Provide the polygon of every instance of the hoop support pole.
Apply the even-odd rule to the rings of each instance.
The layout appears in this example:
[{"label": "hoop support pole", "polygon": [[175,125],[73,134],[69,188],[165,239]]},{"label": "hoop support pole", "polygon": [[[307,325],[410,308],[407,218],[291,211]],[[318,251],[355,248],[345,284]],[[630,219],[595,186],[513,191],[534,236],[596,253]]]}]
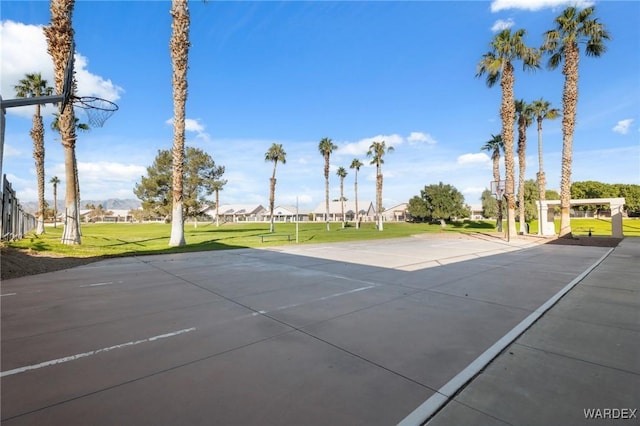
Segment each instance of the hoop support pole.
[{"label": "hoop support pole", "polygon": [[40,96],[34,97],[18,98],[6,100],[2,100],[0,104],[0,108],[3,109],[15,107],[19,107],[39,104],[58,103],[62,102],[64,99],[64,95],[52,95],[48,96]]}]

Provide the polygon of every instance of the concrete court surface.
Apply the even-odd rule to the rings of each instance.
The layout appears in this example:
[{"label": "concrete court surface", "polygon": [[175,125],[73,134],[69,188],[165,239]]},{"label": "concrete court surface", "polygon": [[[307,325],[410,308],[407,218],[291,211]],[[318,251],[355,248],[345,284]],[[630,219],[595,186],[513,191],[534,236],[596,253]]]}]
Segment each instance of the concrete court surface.
[{"label": "concrete court surface", "polygon": [[381,241],[280,247],[266,250],[248,249],[114,259],[62,271],[8,280],[2,282],[1,415],[2,425],[115,425],[253,425],[391,425],[402,421],[529,315],[610,251],[605,248],[530,244],[525,242],[412,238]]}]

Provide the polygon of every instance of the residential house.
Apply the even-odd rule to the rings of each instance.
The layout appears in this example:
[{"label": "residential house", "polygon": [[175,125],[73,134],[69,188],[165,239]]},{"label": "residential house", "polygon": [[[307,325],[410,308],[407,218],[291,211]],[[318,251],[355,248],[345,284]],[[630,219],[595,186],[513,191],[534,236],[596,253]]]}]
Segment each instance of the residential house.
[{"label": "residential house", "polygon": [[[220,205],[217,210],[220,222],[252,222],[265,221],[268,217],[268,212],[261,204],[226,204]],[[215,206],[210,206],[202,210],[202,214],[209,216],[214,220],[216,219],[216,210]]]},{"label": "residential house", "polygon": [[398,222],[407,220],[407,211],[408,203],[402,203],[387,209],[385,209],[383,213],[383,220],[389,222]]},{"label": "residential house", "polygon": [[[274,208],[274,222],[295,222],[308,221],[309,215],[309,211],[297,209],[296,206],[283,206],[278,206]],[[270,220],[270,212],[266,210],[265,215],[267,220]]]},{"label": "residential house", "polygon": [[[361,222],[375,221],[375,209],[372,202],[367,200],[359,200],[358,203],[359,215],[358,215]],[[329,221],[342,221],[342,203],[339,201],[331,201],[329,204]],[[355,201],[344,201],[344,212],[346,221],[354,221],[356,217]],[[325,202],[322,202],[312,211],[315,221],[325,222],[326,208]]]}]

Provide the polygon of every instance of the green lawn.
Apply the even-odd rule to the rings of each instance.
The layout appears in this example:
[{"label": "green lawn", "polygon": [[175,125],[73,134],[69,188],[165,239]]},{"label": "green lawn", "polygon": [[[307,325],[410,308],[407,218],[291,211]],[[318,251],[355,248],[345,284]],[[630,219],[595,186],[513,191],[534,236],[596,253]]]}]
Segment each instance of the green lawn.
[{"label": "green lawn", "polygon": [[[11,247],[75,257],[118,256],[171,253],[296,244],[296,225],[292,223],[277,223],[275,235],[269,237],[262,243],[260,236],[268,233],[269,223],[227,224],[217,227],[213,224],[200,223],[196,229],[190,224],[185,224],[185,237],[187,245],[183,247],[168,247],[170,232],[170,224],[82,224],[82,244],[78,246],[68,246],[60,243],[62,227],[46,227],[46,234],[38,236],[32,233],[23,240],[5,243]],[[494,232],[494,221],[466,221],[447,225],[445,231],[437,224],[385,223],[383,232],[377,231],[372,223],[364,223],[360,229],[350,226],[342,229],[340,223],[331,223],[331,231],[326,231],[324,223],[300,223],[298,238],[299,244],[306,244],[404,237],[422,233]],[[610,235],[611,221],[594,219],[574,219],[571,224],[575,235],[586,235],[591,227],[593,235]],[[629,219],[623,222],[624,232],[626,236],[640,236],[640,220]],[[530,228],[531,233],[537,233],[537,222],[532,222]],[[556,223],[557,230],[560,223]]]}]

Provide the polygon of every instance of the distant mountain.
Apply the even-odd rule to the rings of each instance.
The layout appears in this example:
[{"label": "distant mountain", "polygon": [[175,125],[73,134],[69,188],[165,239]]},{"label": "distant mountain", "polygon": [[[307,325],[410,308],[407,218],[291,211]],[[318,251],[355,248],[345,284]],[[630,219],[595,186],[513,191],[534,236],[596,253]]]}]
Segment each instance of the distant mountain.
[{"label": "distant mountain", "polygon": [[[136,209],[141,207],[141,201],[134,199],[109,199],[105,200],[82,200],[80,204],[82,210],[86,204],[92,204],[97,206],[101,203],[105,210],[127,210]],[[38,202],[27,202],[21,203],[24,210],[32,214],[36,212],[38,207]],[[64,199],[58,199],[57,211],[64,211]],[[49,205],[53,206],[53,200],[46,200]]]},{"label": "distant mountain", "polygon": [[101,203],[105,210],[119,209],[123,210],[127,210],[136,209],[141,207],[141,201],[134,199],[108,199],[106,200],[82,200],[80,204],[81,208],[84,208],[85,205],[90,204],[97,206]]}]

